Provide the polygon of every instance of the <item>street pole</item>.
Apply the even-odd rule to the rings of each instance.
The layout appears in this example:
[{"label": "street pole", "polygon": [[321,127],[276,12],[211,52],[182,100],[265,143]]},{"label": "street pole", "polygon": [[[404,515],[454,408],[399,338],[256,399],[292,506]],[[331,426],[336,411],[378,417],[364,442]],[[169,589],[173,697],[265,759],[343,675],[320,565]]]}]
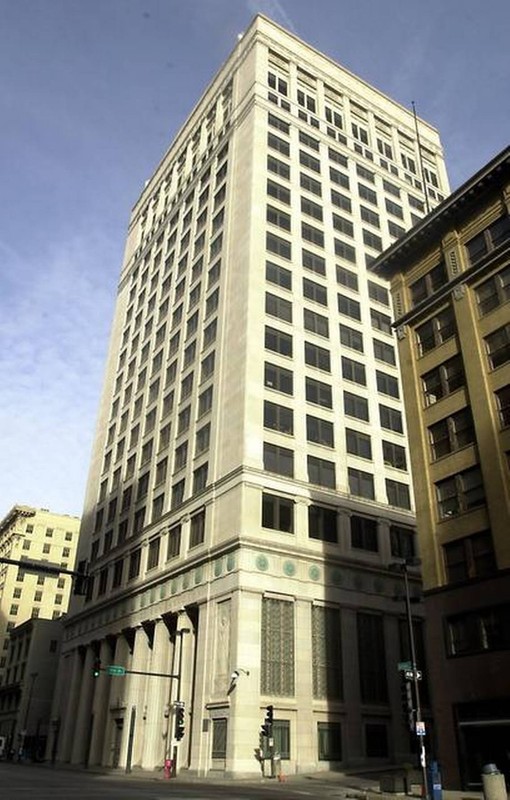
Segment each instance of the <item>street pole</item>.
[{"label": "street pole", "polygon": [[427,769],[426,754],[423,731],[423,724],[420,696],[419,683],[414,632],[412,616],[408,572],[408,565],[405,561],[402,567],[404,578],[406,613],[408,626],[413,682],[415,693],[415,732],[419,743],[420,755],[420,762],[422,770],[423,789],[426,800],[429,800],[427,780]]}]

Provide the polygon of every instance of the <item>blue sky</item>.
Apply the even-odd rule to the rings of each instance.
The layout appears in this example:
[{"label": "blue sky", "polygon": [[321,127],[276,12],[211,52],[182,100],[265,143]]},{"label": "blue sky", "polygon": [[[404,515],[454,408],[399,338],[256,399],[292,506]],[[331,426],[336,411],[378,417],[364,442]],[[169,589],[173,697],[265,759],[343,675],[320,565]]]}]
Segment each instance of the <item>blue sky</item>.
[{"label": "blue sky", "polygon": [[89,460],[127,222],[132,204],[174,135],[254,15],[259,10],[408,107],[414,99],[419,114],[440,129],[453,189],[508,144],[510,109],[510,47],[510,3],[506,0],[318,0],[43,0],[0,0],[0,375],[0,517],[16,502],[40,506],[64,513],[81,514]]}]

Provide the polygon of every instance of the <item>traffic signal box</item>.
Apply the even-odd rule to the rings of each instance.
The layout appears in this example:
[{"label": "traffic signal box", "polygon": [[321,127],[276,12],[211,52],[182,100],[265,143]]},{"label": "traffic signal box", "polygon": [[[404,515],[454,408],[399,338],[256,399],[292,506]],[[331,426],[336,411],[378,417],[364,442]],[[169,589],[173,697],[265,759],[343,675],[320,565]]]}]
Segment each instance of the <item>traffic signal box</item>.
[{"label": "traffic signal box", "polygon": [[266,708],[266,713],[265,717],[264,722],[261,727],[261,735],[271,739],[272,733],[274,714],[274,706],[269,704]]},{"label": "traffic signal box", "polygon": [[401,700],[402,710],[406,725],[410,731],[414,733],[415,727],[415,715],[413,691],[413,686],[412,681],[407,678],[404,673],[401,673]]},{"label": "traffic signal box", "polygon": [[185,708],[183,703],[176,706],[175,731],[175,738],[178,742],[182,739],[185,733]]},{"label": "traffic signal box", "polygon": [[92,672],[94,678],[95,678],[99,677],[101,670],[101,659],[97,658],[96,658],[93,663]]}]

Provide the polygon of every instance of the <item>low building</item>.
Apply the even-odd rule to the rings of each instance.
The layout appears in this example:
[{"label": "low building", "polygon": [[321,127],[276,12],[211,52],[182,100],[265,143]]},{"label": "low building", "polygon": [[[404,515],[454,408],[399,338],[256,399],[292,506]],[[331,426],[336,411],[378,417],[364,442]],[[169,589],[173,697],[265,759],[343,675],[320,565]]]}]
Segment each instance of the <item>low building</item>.
[{"label": "low building", "polygon": [[9,678],[0,687],[0,735],[7,737],[7,757],[43,759],[50,726],[51,703],[55,686],[62,634],[62,620],[30,619],[11,631],[7,653],[7,674]]},{"label": "low building", "polygon": [[510,778],[510,534],[510,148],[506,148],[378,259],[372,267],[378,275],[391,279],[410,444],[428,626],[428,652],[439,753],[446,787],[453,788],[479,785],[482,765],[493,761]]}]

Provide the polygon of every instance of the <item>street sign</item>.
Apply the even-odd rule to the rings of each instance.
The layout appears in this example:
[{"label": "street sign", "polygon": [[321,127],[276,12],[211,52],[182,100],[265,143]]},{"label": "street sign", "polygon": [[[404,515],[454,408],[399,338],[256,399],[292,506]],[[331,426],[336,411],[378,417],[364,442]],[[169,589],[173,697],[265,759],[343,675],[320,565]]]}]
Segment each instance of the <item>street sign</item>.
[{"label": "street sign", "polygon": [[111,676],[123,676],[126,674],[126,670],[127,669],[122,666],[114,665],[109,665],[107,668],[107,674]]},{"label": "street sign", "polygon": [[417,681],[422,679],[422,673],[420,670],[416,670],[415,672],[411,669],[406,669],[404,675],[405,673],[405,678],[408,680],[414,680],[415,677]]},{"label": "street sign", "polygon": [[411,670],[412,668],[412,663],[409,661],[403,661],[398,663],[398,671],[404,671]]},{"label": "street sign", "polygon": [[425,736],[425,722],[421,721],[417,721],[416,724],[416,735],[419,736]]}]

